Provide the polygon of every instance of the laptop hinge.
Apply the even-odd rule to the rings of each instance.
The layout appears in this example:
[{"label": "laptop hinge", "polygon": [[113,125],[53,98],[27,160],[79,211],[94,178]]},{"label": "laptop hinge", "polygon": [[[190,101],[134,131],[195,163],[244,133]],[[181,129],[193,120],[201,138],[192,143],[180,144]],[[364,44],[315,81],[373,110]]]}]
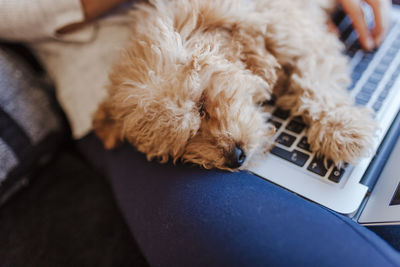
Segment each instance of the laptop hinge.
[{"label": "laptop hinge", "polygon": [[400,134],[400,111],[396,116],[392,124],[380,145],[366,172],[360,182],[362,184],[368,187],[370,192],[371,192],[377,181],[389,157]]},{"label": "laptop hinge", "polygon": [[372,193],[368,192],[367,193],[365,197],[360,205],[360,206],[357,210],[357,211],[350,215],[348,216],[352,219],[357,222],[358,222],[359,219],[366,205],[371,194]]}]

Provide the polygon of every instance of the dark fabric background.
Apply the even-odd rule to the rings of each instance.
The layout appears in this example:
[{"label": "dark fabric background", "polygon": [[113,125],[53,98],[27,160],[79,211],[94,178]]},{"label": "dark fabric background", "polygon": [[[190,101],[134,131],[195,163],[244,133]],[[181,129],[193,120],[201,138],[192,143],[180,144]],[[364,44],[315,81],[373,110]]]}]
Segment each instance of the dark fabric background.
[{"label": "dark fabric background", "polygon": [[127,266],[147,266],[116,206],[108,185],[103,178],[92,171],[73,150],[65,150],[46,169],[38,173],[29,186],[17,194],[0,209],[0,266]]}]

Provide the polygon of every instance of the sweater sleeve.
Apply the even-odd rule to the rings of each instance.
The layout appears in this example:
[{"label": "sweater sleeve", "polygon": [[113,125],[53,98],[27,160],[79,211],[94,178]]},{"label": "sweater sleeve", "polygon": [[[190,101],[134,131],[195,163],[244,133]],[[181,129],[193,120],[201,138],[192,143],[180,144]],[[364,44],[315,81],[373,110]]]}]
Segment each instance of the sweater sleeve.
[{"label": "sweater sleeve", "polygon": [[56,31],[61,28],[68,25],[84,21],[84,14],[81,2],[80,0],[0,0],[0,38],[3,39],[13,41],[33,41],[35,40],[56,37]]}]

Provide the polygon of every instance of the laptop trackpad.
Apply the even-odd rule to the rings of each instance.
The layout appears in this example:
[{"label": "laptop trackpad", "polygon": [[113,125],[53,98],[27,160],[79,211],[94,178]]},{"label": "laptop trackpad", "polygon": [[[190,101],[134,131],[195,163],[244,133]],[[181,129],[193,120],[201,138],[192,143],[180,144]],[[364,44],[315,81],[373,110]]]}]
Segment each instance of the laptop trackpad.
[{"label": "laptop trackpad", "polygon": [[383,224],[387,223],[394,224],[400,224],[400,138],[399,138],[375,186],[358,221],[363,224]]}]

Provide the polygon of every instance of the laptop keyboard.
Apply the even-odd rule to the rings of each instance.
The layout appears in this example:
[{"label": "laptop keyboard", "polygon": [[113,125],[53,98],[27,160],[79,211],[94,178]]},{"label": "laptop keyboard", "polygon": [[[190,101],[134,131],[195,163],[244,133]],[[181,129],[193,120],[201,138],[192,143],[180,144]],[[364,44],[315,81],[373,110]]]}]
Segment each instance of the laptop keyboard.
[{"label": "laptop keyboard", "polygon": [[[372,108],[375,112],[379,112],[391,90],[396,79],[400,73],[400,63],[395,68],[391,67],[393,61],[400,51],[400,27],[399,23],[393,23],[387,35],[392,33],[396,34],[395,38],[391,38],[391,44],[379,49],[379,52],[366,52],[362,51],[358,42],[356,34],[351,26],[350,20],[346,17],[342,17],[337,24],[341,33],[340,39],[346,44],[346,55],[350,57],[350,61],[353,68],[351,77],[353,82],[348,89],[356,104]],[[276,127],[275,146],[271,149],[270,153],[285,160],[306,171],[318,178],[334,184],[339,184],[345,172],[349,170],[350,166],[339,169],[330,161],[317,156],[311,151],[306,135],[307,127],[300,117],[294,117],[290,116],[290,112],[273,106],[274,101],[270,101],[267,105],[272,114],[268,121]],[[391,71],[391,75],[386,75],[390,67]]]},{"label": "laptop keyboard", "polygon": [[[399,64],[392,74],[389,80],[387,80],[384,86],[379,86],[384,76],[400,49],[400,32],[393,41],[390,46],[381,57],[374,66],[371,73],[369,74],[369,78],[361,85],[355,95],[355,101],[357,105],[369,105],[375,112],[379,111],[382,105],[400,72],[400,66]],[[350,91],[354,90],[357,83],[367,68],[374,57],[374,53],[364,53],[362,57],[353,70],[352,77],[352,85],[347,89]],[[372,102],[371,100],[374,95],[378,96]]]},{"label": "laptop keyboard", "polygon": [[290,117],[288,111],[277,108],[276,107],[269,121],[271,124],[275,125],[277,132],[275,141],[276,145],[269,151],[274,155],[279,157],[293,164],[303,168],[319,177],[335,183],[339,183],[346,169],[338,169],[333,166],[332,162],[328,161],[325,162],[324,158],[317,157],[310,149],[310,146],[305,135],[307,127],[300,117]]}]

